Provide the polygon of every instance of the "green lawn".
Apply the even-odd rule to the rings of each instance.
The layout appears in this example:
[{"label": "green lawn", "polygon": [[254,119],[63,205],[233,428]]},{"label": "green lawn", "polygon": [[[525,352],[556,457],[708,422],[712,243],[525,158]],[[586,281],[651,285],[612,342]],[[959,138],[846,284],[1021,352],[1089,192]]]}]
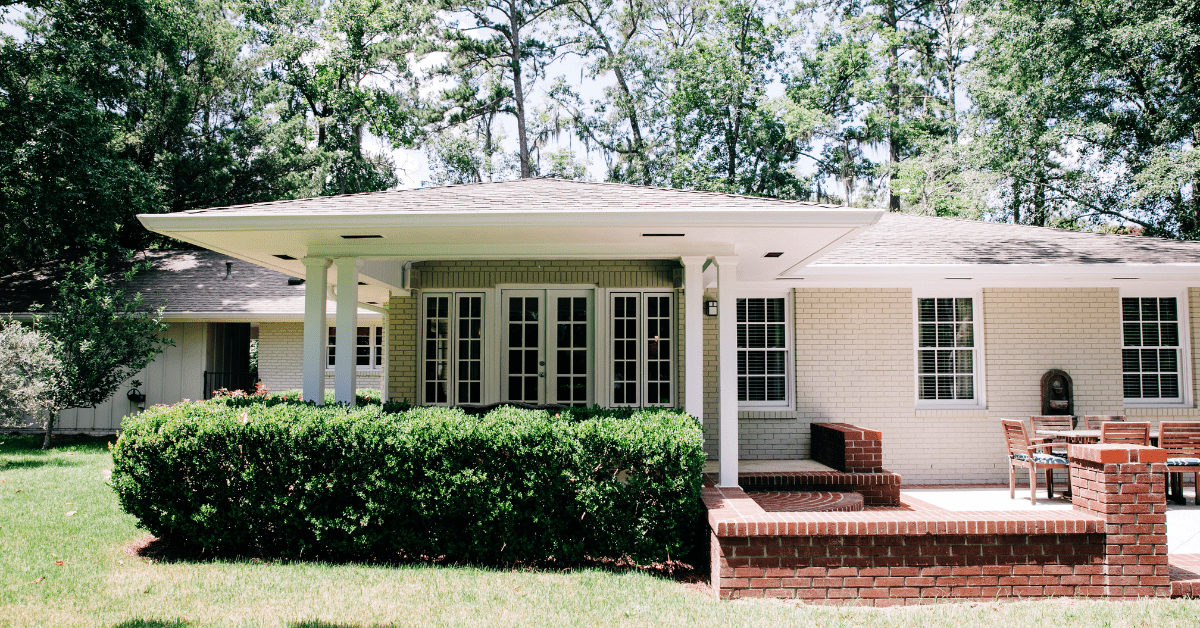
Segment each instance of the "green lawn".
[{"label": "green lawn", "polygon": [[1200,602],[1164,601],[1115,603],[1068,600],[1013,603],[947,604],[895,610],[835,609],[766,602],[721,602],[672,581],[641,574],[589,570],[566,573],[506,571],[461,567],[394,567],[241,561],[158,563],[129,554],[128,547],[145,536],[121,510],[106,483],[112,462],[104,444],[65,441],[49,453],[37,450],[38,438],[0,436],[0,627],[66,626],[149,627],[184,626],[275,626],[337,628],[395,626],[903,626],[1200,626]]}]

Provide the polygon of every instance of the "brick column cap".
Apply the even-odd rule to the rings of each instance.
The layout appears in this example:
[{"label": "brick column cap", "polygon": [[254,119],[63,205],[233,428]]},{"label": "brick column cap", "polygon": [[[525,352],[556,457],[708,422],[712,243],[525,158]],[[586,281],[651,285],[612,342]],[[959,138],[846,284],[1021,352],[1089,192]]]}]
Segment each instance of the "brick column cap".
[{"label": "brick column cap", "polygon": [[1068,458],[1081,460],[1099,464],[1126,463],[1165,463],[1167,459],[1167,451],[1161,448],[1138,445],[1122,444],[1095,444],[1081,445],[1073,444],[1068,447]]}]

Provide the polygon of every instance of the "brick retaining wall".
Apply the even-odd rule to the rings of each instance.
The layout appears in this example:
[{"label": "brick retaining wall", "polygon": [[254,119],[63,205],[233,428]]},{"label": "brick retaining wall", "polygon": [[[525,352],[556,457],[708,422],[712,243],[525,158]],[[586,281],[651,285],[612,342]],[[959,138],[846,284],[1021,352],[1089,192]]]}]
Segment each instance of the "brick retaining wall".
[{"label": "brick retaining wall", "polygon": [[1166,596],[1171,595],[1166,553],[1165,500],[1162,493],[1165,451],[1135,446],[1071,446],[1074,509],[991,512],[958,512],[910,509],[883,509],[850,513],[766,512],[739,488],[705,488],[704,499],[708,510],[713,593],[721,597],[779,597],[840,604],[888,605],[918,603],[934,599],[1064,596],[1111,597]]}]

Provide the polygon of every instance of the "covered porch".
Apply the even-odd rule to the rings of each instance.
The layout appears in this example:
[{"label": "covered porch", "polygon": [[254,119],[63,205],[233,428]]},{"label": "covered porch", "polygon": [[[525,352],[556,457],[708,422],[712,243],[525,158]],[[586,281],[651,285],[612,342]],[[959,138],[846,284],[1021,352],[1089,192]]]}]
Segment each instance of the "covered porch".
[{"label": "covered porch", "polygon": [[[739,377],[738,299],[765,294],[789,295],[797,271],[879,219],[880,211],[685,191],[549,180],[523,180],[260,204],[140,217],[149,229],[305,280],[305,306],[302,369],[304,398],[321,404],[328,363],[333,362],[335,401],[355,403],[358,307],[382,313],[385,331],[384,396],[427,405],[519,403],[682,408],[719,436],[717,484],[738,485]],[[668,264],[676,270],[668,284],[645,285],[629,265]],[[332,349],[325,321],[330,300],[337,304]],[[717,337],[706,347],[703,320],[715,315]],[[639,307],[631,316],[622,299]],[[620,387],[636,389],[636,395],[619,394]],[[447,279],[433,281],[433,266]]]}]

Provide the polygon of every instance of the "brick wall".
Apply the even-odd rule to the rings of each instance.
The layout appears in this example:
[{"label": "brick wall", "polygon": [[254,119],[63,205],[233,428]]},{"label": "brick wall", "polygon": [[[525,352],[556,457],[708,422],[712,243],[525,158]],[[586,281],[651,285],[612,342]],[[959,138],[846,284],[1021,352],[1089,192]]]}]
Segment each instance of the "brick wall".
[{"label": "brick wall", "polygon": [[765,537],[716,538],[721,564],[715,587],[721,597],[766,597],[802,599],[810,602],[849,603],[884,606],[952,598],[994,599],[1000,597],[1031,597],[1088,595],[1081,590],[1102,567],[1106,537],[1102,534],[928,535]]},{"label": "brick wall", "polygon": [[418,381],[417,348],[418,321],[417,296],[393,296],[387,303],[389,330],[387,338],[388,348],[388,380],[389,399],[416,402],[419,398],[417,392]]},{"label": "brick wall", "polygon": [[[1121,383],[1119,292],[1115,289],[984,289],[983,294],[982,348],[987,409],[917,409],[914,397],[913,299],[911,289],[796,289],[796,409],[800,421],[845,422],[885,432],[884,455],[889,469],[903,475],[907,482],[1005,482],[1008,476],[997,419],[1025,417],[1040,412],[1040,377],[1046,370],[1059,367],[1073,376],[1077,414],[1124,414]],[[1196,411],[1169,410],[1169,416],[1191,415]],[[1190,300],[1200,300],[1194,289]]]},{"label": "brick wall", "polygon": [[1072,445],[1069,450],[1071,461],[1072,502],[1076,509],[1095,512],[1108,522],[1103,573],[1095,574],[1085,594],[1124,597],[1170,596],[1170,583],[1167,550],[1164,480],[1166,452],[1158,448],[1123,445]]},{"label": "brick wall", "polygon": [[[303,361],[303,322],[264,322],[259,324],[259,377],[270,391],[300,390],[303,385],[302,365]],[[357,372],[356,387],[362,389],[381,390],[381,376],[379,371],[361,371]],[[332,372],[330,368],[327,372],[326,389],[332,390],[333,383]],[[336,321],[329,319],[326,326],[334,326]],[[370,320],[369,324],[378,326],[378,321]],[[363,325],[368,324],[368,320],[362,320]]]},{"label": "brick wall", "polygon": [[882,605],[916,603],[932,599],[1061,596],[1114,597],[1166,597],[1171,595],[1163,488],[1166,452],[1157,448],[1123,445],[1072,445],[1070,449],[1074,510],[977,513],[891,509],[846,513],[767,512],[739,488],[704,488],[703,495],[708,511],[713,594],[723,597],[780,597],[831,603]]},{"label": "brick wall", "polygon": [[882,450],[882,435],[879,431],[864,429],[853,425],[834,423],[813,423],[811,432],[813,459],[845,473],[883,473]]}]

